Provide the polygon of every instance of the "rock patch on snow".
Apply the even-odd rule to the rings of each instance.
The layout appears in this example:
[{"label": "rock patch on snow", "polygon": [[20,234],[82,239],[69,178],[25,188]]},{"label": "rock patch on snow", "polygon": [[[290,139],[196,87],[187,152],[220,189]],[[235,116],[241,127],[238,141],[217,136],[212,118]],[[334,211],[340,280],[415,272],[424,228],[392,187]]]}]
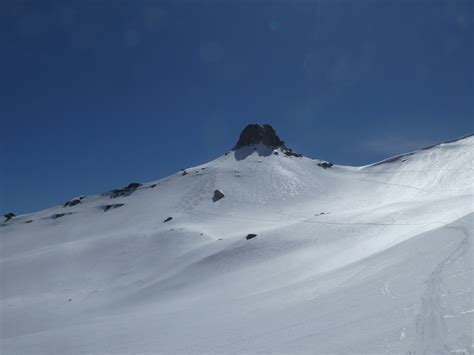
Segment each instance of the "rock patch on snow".
[{"label": "rock patch on snow", "polygon": [[333,165],[333,163],[329,162],[321,162],[317,164],[319,166],[323,168],[324,169],[331,168]]},{"label": "rock patch on snow", "polygon": [[6,222],[10,220],[16,216],[14,213],[10,212],[8,213],[7,213],[3,215],[5,219],[5,223]]},{"label": "rock patch on snow", "polygon": [[81,203],[83,198],[84,198],[82,195],[81,197],[70,200],[65,203],[64,203],[63,207],[71,207],[77,205]]},{"label": "rock patch on snow", "polygon": [[219,190],[215,190],[214,192],[213,199],[212,197],[213,202],[216,202],[221,199],[225,197],[225,195]]},{"label": "rock patch on snow", "polygon": [[108,204],[102,207],[104,211],[105,212],[106,212],[111,209],[114,209],[119,208],[125,205],[123,203],[119,203],[117,204]]},{"label": "rock patch on snow", "polygon": [[130,183],[129,185],[123,188],[115,189],[114,188],[111,192],[107,193],[111,198],[124,197],[131,195],[134,192],[143,184],[137,183]]},{"label": "rock patch on snow", "polygon": [[60,213],[54,214],[50,217],[53,219],[57,219],[65,216],[68,215],[73,214],[70,212],[66,213]]}]

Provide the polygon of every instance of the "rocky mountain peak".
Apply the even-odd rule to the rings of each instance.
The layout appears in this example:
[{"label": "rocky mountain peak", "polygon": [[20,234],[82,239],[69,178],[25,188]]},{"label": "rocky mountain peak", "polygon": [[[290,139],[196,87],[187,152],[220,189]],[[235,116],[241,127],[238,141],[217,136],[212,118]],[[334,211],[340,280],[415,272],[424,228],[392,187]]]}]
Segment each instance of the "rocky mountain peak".
[{"label": "rocky mountain peak", "polygon": [[284,147],[284,143],[279,137],[272,126],[268,124],[261,125],[257,124],[248,124],[241,133],[238,141],[234,148],[234,149],[238,149],[243,147],[260,143],[272,148]]},{"label": "rocky mountain peak", "polygon": [[271,125],[267,124],[260,125],[258,124],[248,124],[241,133],[238,141],[232,150],[236,151],[242,148],[258,144],[262,144],[267,147],[272,149],[279,148],[285,155],[290,156],[301,157],[301,155],[295,152],[291,149],[286,146],[284,142],[276,133],[275,129]]}]

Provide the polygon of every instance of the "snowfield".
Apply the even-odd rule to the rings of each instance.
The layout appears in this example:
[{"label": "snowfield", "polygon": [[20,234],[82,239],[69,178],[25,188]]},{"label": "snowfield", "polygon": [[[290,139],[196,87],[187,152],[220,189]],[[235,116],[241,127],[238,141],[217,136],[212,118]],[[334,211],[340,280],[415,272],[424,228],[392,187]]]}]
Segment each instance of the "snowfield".
[{"label": "snowfield", "polygon": [[[321,161],[303,157],[287,156],[280,150],[261,145],[243,147],[208,163],[141,186],[113,199],[109,195],[87,196],[74,206],[58,206],[39,212],[15,217],[1,225],[0,352],[6,354],[242,353],[366,353],[474,354],[473,337],[474,310],[473,283],[474,182],[473,175],[474,135],[466,137],[363,167],[332,166],[326,169],[318,165]],[[215,202],[211,199],[217,188],[226,196]],[[245,240],[249,233],[257,234],[256,238]]]}]

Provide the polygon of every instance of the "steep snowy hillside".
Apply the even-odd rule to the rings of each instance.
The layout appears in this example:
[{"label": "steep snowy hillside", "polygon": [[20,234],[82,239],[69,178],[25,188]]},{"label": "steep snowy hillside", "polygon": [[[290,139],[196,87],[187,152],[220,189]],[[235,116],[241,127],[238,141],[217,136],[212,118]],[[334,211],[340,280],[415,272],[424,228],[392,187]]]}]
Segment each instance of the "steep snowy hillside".
[{"label": "steep snowy hillside", "polygon": [[143,185],[134,184],[97,196],[77,197],[64,205],[31,214],[9,218],[0,226],[1,256],[1,317],[0,352],[7,354],[130,353],[253,353],[257,352],[312,353],[473,353],[473,236],[474,226],[473,135],[363,167],[348,167],[303,157],[286,147],[270,126],[248,126],[233,150],[213,161]]}]

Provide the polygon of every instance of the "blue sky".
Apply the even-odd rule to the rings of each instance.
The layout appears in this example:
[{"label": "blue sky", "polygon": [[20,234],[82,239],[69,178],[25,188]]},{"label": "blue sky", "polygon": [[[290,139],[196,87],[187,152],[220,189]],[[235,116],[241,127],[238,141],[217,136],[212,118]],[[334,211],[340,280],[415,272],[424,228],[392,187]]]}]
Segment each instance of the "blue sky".
[{"label": "blue sky", "polygon": [[31,1],[5,0],[0,3],[0,51],[1,182],[0,211],[22,213],[47,208],[81,194],[95,194],[136,181],[143,182],[166,176],[182,168],[211,160],[232,147],[243,127],[249,123],[271,123],[290,147],[310,157],[330,160],[338,164],[360,165],[473,132],[473,83],[474,1],[336,1],[151,1],[90,1]]}]

